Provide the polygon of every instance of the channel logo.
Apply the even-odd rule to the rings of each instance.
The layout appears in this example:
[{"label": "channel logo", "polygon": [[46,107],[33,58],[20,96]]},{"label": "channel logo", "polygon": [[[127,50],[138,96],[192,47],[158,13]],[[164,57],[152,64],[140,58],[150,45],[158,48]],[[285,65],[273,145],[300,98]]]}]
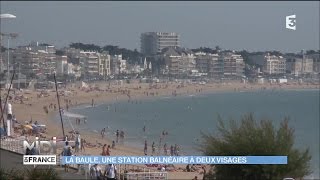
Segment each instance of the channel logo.
[{"label": "channel logo", "polygon": [[292,30],[296,30],[296,15],[289,15],[291,16],[286,16],[286,28]]},{"label": "channel logo", "polygon": [[23,164],[26,165],[56,165],[57,161],[57,159],[56,155],[24,155],[23,158]]}]

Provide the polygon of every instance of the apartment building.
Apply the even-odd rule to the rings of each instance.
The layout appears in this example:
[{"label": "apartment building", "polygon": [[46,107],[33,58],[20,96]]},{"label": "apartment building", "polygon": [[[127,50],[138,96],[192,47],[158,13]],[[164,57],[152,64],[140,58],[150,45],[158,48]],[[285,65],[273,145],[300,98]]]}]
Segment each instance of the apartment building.
[{"label": "apartment building", "polygon": [[[243,59],[241,55],[234,54],[233,52],[226,52],[228,53],[223,53],[219,56],[218,61],[221,61],[219,62],[223,63],[223,76],[226,77],[234,77],[232,78],[242,77],[244,74],[244,69],[245,65]],[[218,71],[218,73],[221,69],[219,65],[218,64],[216,71]]]},{"label": "apartment building", "polygon": [[192,52],[186,49],[181,48],[177,47],[170,47],[163,49],[161,57],[164,58],[165,63],[168,70],[169,75],[178,77],[183,76],[188,76],[191,72],[191,71],[196,69],[196,58]]},{"label": "apartment building", "polygon": [[12,63],[13,61],[15,66],[18,65],[20,66],[20,72],[28,77],[33,74],[33,75],[39,73],[40,71],[40,65],[41,58],[39,57],[39,53],[37,52],[32,51],[30,47],[29,47],[23,46],[25,47],[19,47],[13,52],[12,53]]},{"label": "apartment building", "polygon": [[180,35],[176,33],[172,32],[147,32],[141,34],[141,53],[147,56],[151,56],[161,52],[164,48],[171,47],[180,47]]},{"label": "apartment building", "polygon": [[296,76],[304,74],[309,74],[313,73],[313,59],[309,58],[305,56],[293,56],[289,57],[286,57],[286,70],[288,73],[296,75]]},{"label": "apartment building", "polygon": [[280,56],[270,55],[268,52],[267,54],[259,55],[255,55],[251,57],[250,57],[255,64],[261,66],[262,68],[262,72],[266,74],[271,75],[285,74],[286,72],[287,67],[286,66],[286,60],[284,57]]},{"label": "apartment building", "polygon": [[56,59],[56,71],[57,75],[61,75],[68,74],[68,67],[67,56],[58,56]]},{"label": "apartment building", "polygon": [[318,53],[314,53],[316,54],[311,54],[306,56],[306,58],[314,60],[313,61],[313,72],[316,73],[320,73],[320,54]]},{"label": "apartment building", "polygon": [[111,73],[116,75],[124,73],[127,73],[127,61],[124,59],[123,58],[121,54],[119,55],[115,55],[111,57]]},{"label": "apartment building", "polygon": [[208,75],[208,77],[221,77],[223,74],[223,63],[222,59],[219,59],[219,55],[217,54],[213,54],[207,53],[199,52],[195,54],[196,58],[196,68],[199,72],[200,73],[207,73]]},{"label": "apartment building", "polygon": [[102,52],[104,53],[100,53],[98,54],[99,60],[99,75],[106,77],[107,76],[111,75],[111,56],[107,53],[109,52]]}]

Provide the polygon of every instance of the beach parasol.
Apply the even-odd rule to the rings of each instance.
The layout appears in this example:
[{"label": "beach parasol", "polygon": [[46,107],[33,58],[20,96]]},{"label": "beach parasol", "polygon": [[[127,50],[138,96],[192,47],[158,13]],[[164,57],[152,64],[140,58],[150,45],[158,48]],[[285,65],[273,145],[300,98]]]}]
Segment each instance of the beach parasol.
[{"label": "beach parasol", "polygon": [[32,129],[34,128],[30,125],[25,125],[24,127],[28,129]]}]

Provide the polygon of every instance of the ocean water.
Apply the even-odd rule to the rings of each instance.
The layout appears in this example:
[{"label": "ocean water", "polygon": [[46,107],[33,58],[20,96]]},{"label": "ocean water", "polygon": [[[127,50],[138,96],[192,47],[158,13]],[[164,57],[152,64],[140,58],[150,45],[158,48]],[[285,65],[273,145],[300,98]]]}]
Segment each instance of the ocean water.
[{"label": "ocean water", "polygon": [[[289,125],[295,129],[295,147],[304,149],[309,147],[312,155],[313,178],[319,178],[319,90],[268,90],[266,91],[244,92],[229,92],[198,95],[189,95],[177,97],[162,97],[129,103],[126,101],[121,101],[109,104],[101,104],[93,108],[86,105],[76,107],[70,110],[73,113],[87,116],[88,122],[85,127],[81,127],[73,126],[80,129],[93,130],[100,132],[103,127],[109,127],[107,136],[115,138],[114,132],[118,129],[123,130],[126,134],[126,143],[142,149],[145,138],[150,146],[154,140],[158,144],[160,134],[164,130],[169,133],[164,141],[169,145],[177,144],[181,146],[182,153],[196,155],[201,154],[196,150],[198,141],[201,137],[201,132],[212,133],[216,133],[217,118],[218,114],[225,120],[231,118],[240,119],[240,116],[246,113],[253,112],[257,119],[268,117],[273,120],[277,127],[285,116],[290,116]],[[146,126],[146,133],[142,131],[143,126]]]}]

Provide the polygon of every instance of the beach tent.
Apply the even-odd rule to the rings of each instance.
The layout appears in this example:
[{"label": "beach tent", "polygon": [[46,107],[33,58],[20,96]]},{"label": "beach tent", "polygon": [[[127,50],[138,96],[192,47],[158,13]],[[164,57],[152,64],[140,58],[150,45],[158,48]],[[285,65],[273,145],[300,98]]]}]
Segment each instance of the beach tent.
[{"label": "beach tent", "polygon": [[88,85],[86,83],[82,81],[81,83],[81,87],[84,88],[88,88]]}]

